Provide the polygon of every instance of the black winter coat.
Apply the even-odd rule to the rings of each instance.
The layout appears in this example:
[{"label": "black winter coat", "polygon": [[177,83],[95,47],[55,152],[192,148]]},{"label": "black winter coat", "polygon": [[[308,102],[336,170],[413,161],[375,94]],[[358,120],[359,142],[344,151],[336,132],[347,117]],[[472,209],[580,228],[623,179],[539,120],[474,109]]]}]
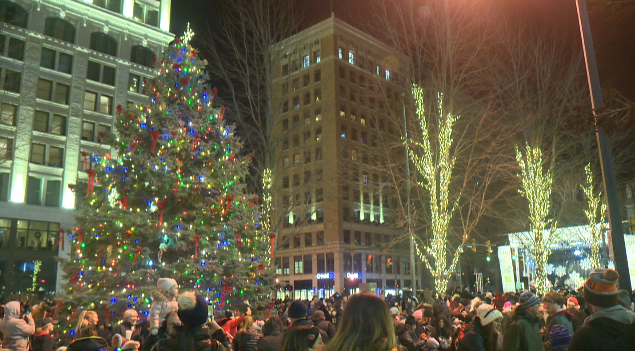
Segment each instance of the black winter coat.
[{"label": "black winter coat", "polygon": [[77,339],[68,346],[66,350],[69,351],[108,351],[109,349],[108,343],[104,339],[100,337],[95,336],[93,337],[89,337],[81,338]]},{"label": "black winter coat", "polygon": [[484,327],[480,324],[480,319],[477,317],[471,322],[466,327],[464,331],[464,335],[459,344],[458,351],[486,351],[486,346],[489,342],[489,337],[486,332]]},{"label": "black winter coat", "polygon": [[262,336],[253,326],[247,329],[238,331],[234,337],[232,343],[233,351],[257,351],[258,344],[262,337]]},{"label": "black winter coat", "polygon": [[[195,343],[195,350],[189,350],[192,351],[225,351],[227,350],[222,343],[227,341],[227,337],[222,329],[217,330],[214,334],[210,335],[208,328],[196,327],[194,331],[193,336]],[[174,350],[169,343],[174,340],[169,338],[160,340],[156,343],[152,349],[152,351],[169,351]]]},{"label": "black winter coat", "polygon": [[[304,326],[313,327],[313,322],[309,319],[301,319],[296,321],[290,326],[288,330],[285,334],[285,338],[286,338],[286,334],[290,332],[294,329],[298,327]],[[330,339],[328,335],[325,331],[321,330],[320,329],[320,333],[323,343],[328,343]]]},{"label": "black winter coat", "polygon": [[283,342],[283,335],[281,331],[276,330],[265,336],[259,341],[257,351],[278,351],[282,350]]},{"label": "black winter coat", "polygon": [[31,343],[33,351],[53,351],[54,349],[52,339],[48,332],[41,332],[35,334]]},{"label": "black winter coat", "polygon": [[[585,322],[585,325],[578,329],[573,336],[569,345],[569,351],[615,351],[619,350],[626,351],[635,351],[635,316],[631,316],[629,321],[625,323],[624,319],[620,322],[606,318],[597,318],[593,320]],[[630,311],[622,314],[633,314]]]},{"label": "black winter coat", "polygon": [[400,323],[395,323],[395,334],[397,337],[400,345],[404,347],[409,351],[421,351],[425,349],[426,344],[426,340],[419,340],[413,331],[409,327],[404,324]]}]

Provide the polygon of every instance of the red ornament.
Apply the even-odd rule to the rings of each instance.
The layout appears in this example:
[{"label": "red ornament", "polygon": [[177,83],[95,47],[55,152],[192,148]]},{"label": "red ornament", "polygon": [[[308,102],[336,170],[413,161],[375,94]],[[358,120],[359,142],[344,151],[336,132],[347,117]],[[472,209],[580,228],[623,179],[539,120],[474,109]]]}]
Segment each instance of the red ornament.
[{"label": "red ornament", "polygon": [[253,200],[247,205],[247,208],[249,208],[255,205],[255,203],[259,201],[259,197],[257,196],[255,196]]},{"label": "red ornament", "polygon": [[86,172],[88,175],[88,185],[86,197],[87,199],[91,193],[92,194],[94,191],[94,185],[96,172],[91,169],[93,168],[89,168]]},{"label": "red ornament", "polygon": [[218,92],[216,87],[214,88],[210,91],[211,96],[210,101],[210,105],[212,105],[214,100],[214,98],[217,94]]},{"label": "red ornament", "polygon": [[183,64],[174,64],[173,66],[174,70],[178,70],[181,69],[182,65]]},{"label": "red ornament", "polygon": [[101,262],[101,258],[103,253],[103,248],[101,248],[99,254],[98,254],[96,263],[98,266]]},{"label": "red ornament", "polygon": [[125,197],[124,195],[123,205],[124,209],[128,209],[128,198],[129,200],[128,194],[129,190],[127,189],[123,190],[125,191]]},{"label": "red ornament", "polygon": [[126,239],[128,239],[129,240],[132,235],[132,232],[130,230],[126,230],[128,231],[125,231],[125,235]]},{"label": "red ornament", "polygon": [[237,249],[241,249],[240,248],[243,244],[241,237],[241,234],[235,234],[236,239],[237,241],[236,243]]},{"label": "red ornament", "polygon": [[226,213],[227,211],[228,213],[229,207],[231,203],[235,197],[235,195],[231,196],[227,195],[226,198]]},{"label": "red ornament", "polygon": [[225,108],[223,105],[221,108],[221,115],[218,117],[222,120],[223,118],[224,120]]},{"label": "red ornament", "polygon": [[74,230],[78,232],[78,245],[81,245],[83,241],[83,226],[79,227]]},{"label": "red ornament", "polygon": [[252,152],[249,157],[250,158],[250,162],[254,163],[253,162],[253,159],[255,155],[255,152]]},{"label": "red ornament", "polygon": [[181,85],[187,85],[189,83],[189,79],[186,77],[182,77],[180,81]]},{"label": "red ornament", "polygon": [[193,240],[195,243],[195,257],[198,258],[198,247],[200,240],[201,242],[201,237],[202,236],[198,235],[194,237]]},{"label": "red ornament", "polygon": [[86,169],[87,165],[87,158],[88,154],[84,151],[82,151],[81,154],[83,158],[83,169]]},{"label": "red ornament", "polygon": [[116,109],[117,108],[118,115],[121,115],[122,111],[122,107],[121,105],[117,105]]},{"label": "red ornament", "polygon": [[167,198],[163,200],[157,201],[157,205],[159,212],[159,223],[160,225],[163,221],[163,217],[165,206],[167,202]]},{"label": "red ornament", "polygon": [[197,138],[193,140],[192,145],[191,152],[195,152],[193,151],[197,148],[200,141],[200,138]]},{"label": "red ornament", "polygon": [[237,161],[237,157],[236,159],[235,154],[234,156],[233,154],[229,156],[229,160],[233,162],[236,162]]},{"label": "red ornament", "polygon": [[157,142],[157,140],[160,134],[159,131],[155,130],[150,133],[150,135],[153,140],[153,144],[151,148],[151,153],[154,153],[154,150],[156,146]]},{"label": "red ornament", "polygon": [[135,255],[132,263],[133,265],[135,264],[138,257],[142,252],[144,250],[141,248],[136,248],[135,251]]}]

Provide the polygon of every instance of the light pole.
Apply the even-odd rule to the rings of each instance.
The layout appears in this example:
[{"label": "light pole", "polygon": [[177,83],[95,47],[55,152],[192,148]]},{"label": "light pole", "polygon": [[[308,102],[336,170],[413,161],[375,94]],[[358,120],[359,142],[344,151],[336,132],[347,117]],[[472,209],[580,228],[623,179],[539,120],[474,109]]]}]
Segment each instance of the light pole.
[{"label": "light pole", "polygon": [[586,0],[576,0],[577,9],[586,67],[593,112],[595,117],[596,129],[605,196],[607,201],[607,211],[610,228],[609,245],[609,251],[615,263],[616,269],[620,275],[619,285],[621,289],[627,290],[631,294],[631,284],[621,217],[620,206],[615,177],[613,161],[610,144],[607,136],[601,125],[597,124],[597,110],[604,106],[600,88],[600,84],[586,4]]}]

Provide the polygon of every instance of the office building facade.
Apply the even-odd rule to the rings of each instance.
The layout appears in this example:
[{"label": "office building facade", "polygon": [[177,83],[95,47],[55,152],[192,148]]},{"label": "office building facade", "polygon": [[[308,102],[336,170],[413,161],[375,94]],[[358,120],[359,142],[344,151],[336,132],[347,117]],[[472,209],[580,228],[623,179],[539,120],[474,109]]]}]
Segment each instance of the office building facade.
[{"label": "office building facade", "polygon": [[[171,0],[0,0],[0,66],[1,70],[0,161],[0,284],[4,289],[0,294],[5,296],[33,289],[47,293],[58,291],[62,276],[54,257],[68,254],[76,207],[82,196],[73,192],[73,183],[87,179],[86,171],[99,156],[111,150],[103,139],[116,121],[116,105],[128,106],[145,102],[143,80],[154,75],[152,68],[153,60],[174,37],[169,33]],[[32,280],[36,261],[41,261],[36,281]],[[61,228],[67,235],[64,243],[60,240]]]},{"label": "office building facade", "polygon": [[329,296],[336,292],[357,292],[361,283],[375,283],[377,288],[391,294],[404,287],[412,288],[408,241],[393,245],[406,232],[392,223],[391,212],[395,200],[386,184],[388,176],[373,155],[373,150],[380,147],[379,139],[399,140],[400,131],[394,127],[395,111],[402,111],[403,84],[398,77],[404,60],[386,45],[367,34],[337,19],[333,16],[277,44],[276,50],[284,52],[276,66],[273,88],[273,105],[276,112],[274,139],[278,141],[273,179],[276,184],[274,198],[276,233],[275,263],[280,286],[279,293],[294,298],[309,298],[313,295]]}]

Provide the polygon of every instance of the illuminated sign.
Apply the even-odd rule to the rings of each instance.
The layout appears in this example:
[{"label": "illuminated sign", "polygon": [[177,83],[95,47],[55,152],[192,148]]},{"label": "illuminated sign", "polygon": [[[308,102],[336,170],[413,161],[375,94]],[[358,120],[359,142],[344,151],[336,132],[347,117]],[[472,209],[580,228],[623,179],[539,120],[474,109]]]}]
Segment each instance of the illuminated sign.
[{"label": "illuminated sign", "polygon": [[360,279],[362,278],[362,274],[360,273],[346,273],[346,278],[349,279],[353,280],[356,279]]},{"label": "illuminated sign", "polygon": [[332,272],[328,273],[320,273],[316,274],[316,278],[319,280],[324,279],[334,279],[334,275],[336,275]]}]

